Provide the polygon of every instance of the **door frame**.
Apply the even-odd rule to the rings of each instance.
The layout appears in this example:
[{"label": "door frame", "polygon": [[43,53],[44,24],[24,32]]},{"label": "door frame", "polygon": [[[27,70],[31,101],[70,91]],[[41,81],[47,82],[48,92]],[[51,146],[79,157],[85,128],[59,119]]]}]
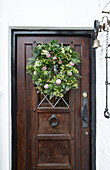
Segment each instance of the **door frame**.
[{"label": "door frame", "polygon": [[56,30],[54,29],[48,30],[50,29],[29,30],[28,29],[24,30],[12,29],[11,32],[11,108],[12,126],[12,144],[11,142],[12,150],[12,160],[12,170],[16,170],[17,168],[17,67],[16,52],[17,42],[16,44],[17,36],[20,35],[25,35],[23,36],[30,35],[47,35],[72,36],[80,36],[89,37],[90,39],[90,50],[89,48],[90,54],[89,58],[90,60],[90,84],[90,155],[91,153],[90,159],[91,157],[90,164],[90,169],[92,170],[96,170],[96,56],[95,51],[96,50],[92,49],[92,46],[94,38],[94,31],[92,30],[72,30],[61,29]]}]

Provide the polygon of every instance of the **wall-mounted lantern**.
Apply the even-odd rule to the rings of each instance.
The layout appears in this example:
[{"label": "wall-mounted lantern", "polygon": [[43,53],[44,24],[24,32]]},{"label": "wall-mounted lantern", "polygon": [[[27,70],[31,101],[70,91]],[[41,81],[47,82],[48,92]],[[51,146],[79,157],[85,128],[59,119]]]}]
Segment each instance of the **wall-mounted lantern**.
[{"label": "wall-mounted lantern", "polygon": [[[98,34],[98,32],[102,32],[102,31],[106,32],[106,52],[105,56],[106,62],[106,79],[105,83],[106,87],[106,105],[104,113],[104,115],[106,118],[110,118],[110,113],[108,107],[108,85],[110,85],[110,82],[108,82],[108,59],[110,59],[110,57],[108,55],[108,48],[110,45],[109,43],[108,45],[109,41],[109,34],[110,20],[109,21],[108,16],[104,16],[103,18],[102,16],[102,21],[100,22],[97,20],[94,21],[94,30],[95,38],[92,48],[98,49],[96,48],[101,47],[100,42],[97,38]],[[109,12],[103,11],[101,12],[103,13],[110,14],[110,10]]]}]

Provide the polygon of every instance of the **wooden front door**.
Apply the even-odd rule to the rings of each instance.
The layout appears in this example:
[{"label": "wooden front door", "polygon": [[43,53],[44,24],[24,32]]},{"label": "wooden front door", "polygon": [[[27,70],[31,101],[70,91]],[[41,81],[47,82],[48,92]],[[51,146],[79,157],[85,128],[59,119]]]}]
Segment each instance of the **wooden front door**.
[{"label": "wooden front door", "polygon": [[[37,35],[27,35],[23,36],[17,35],[17,51],[16,55],[17,59],[17,170],[24,170],[45,169],[43,170],[52,169],[50,170],[58,169],[62,170],[66,169],[83,170],[90,170],[90,140],[89,117],[89,113],[90,109],[89,105],[90,91],[90,81],[89,74],[90,76],[89,55],[89,37],[73,36],[63,36],[45,35],[41,36]],[[79,52],[81,59],[81,63],[78,68],[80,73],[82,77],[79,81],[79,89],[70,91],[65,95],[64,100],[61,98],[56,107],[51,107],[47,99],[42,94],[37,94],[35,88],[32,83],[31,76],[26,73],[26,65],[28,60],[31,56],[31,51],[34,45],[41,43],[46,43],[54,39],[65,45],[70,45],[75,48],[76,51]],[[83,99],[82,95],[85,90],[87,94],[88,105],[86,109],[88,121],[88,126],[84,127],[81,116],[81,110],[83,103]],[[58,123],[54,128],[52,125],[52,123]],[[56,101],[52,100],[51,102],[53,106]]]}]

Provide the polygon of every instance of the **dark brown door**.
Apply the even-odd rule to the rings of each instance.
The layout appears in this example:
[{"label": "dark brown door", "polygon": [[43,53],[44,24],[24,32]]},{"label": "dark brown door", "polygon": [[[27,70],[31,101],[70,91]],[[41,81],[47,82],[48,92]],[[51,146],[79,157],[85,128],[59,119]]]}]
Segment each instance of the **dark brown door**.
[{"label": "dark brown door", "polygon": [[[89,98],[90,94],[89,75],[89,39],[88,37],[60,36],[22,36],[18,35],[17,38],[17,170],[52,169],[50,170],[59,169],[90,170],[90,138],[89,131],[90,133],[89,124]],[[66,45],[70,45],[76,49],[80,54],[81,59],[81,63],[78,68],[82,77],[79,81],[79,89],[70,91],[65,95],[64,99],[60,99],[54,108],[54,106],[57,101],[53,99],[50,104],[45,96],[46,95],[37,94],[35,88],[32,83],[31,76],[26,73],[26,64],[31,56],[31,51],[34,45],[41,43],[45,43],[54,39],[60,41],[58,42]],[[85,90],[88,95],[88,110],[87,114],[88,120],[88,127],[84,128],[82,122],[81,114],[82,102],[82,94]],[[58,123],[54,128],[52,125],[52,123]],[[50,124],[48,123],[50,119]]]}]

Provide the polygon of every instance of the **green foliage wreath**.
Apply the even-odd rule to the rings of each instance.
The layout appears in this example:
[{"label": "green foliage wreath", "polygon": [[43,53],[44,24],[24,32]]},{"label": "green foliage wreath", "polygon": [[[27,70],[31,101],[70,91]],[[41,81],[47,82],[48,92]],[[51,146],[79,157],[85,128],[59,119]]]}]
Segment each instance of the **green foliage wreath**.
[{"label": "green foliage wreath", "polygon": [[32,74],[32,80],[35,85],[38,92],[42,92],[49,95],[50,96],[50,100],[53,96],[58,97],[63,97],[65,93],[71,89],[77,89],[78,87],[78,78],[80,77],[79,72],[76,68],[76,64],[77,66],[80,61],[79,55],[74,49],[69,46],[63,46],[63,44],[59,45],[58,42],[58,40],[53,40],[48,43],[44,44],[40,44],[35,47],[34,48],[32,51],[33,57],[31,58],[29,58],[29,60],[27,64],[27,71],[31,76]]}]

